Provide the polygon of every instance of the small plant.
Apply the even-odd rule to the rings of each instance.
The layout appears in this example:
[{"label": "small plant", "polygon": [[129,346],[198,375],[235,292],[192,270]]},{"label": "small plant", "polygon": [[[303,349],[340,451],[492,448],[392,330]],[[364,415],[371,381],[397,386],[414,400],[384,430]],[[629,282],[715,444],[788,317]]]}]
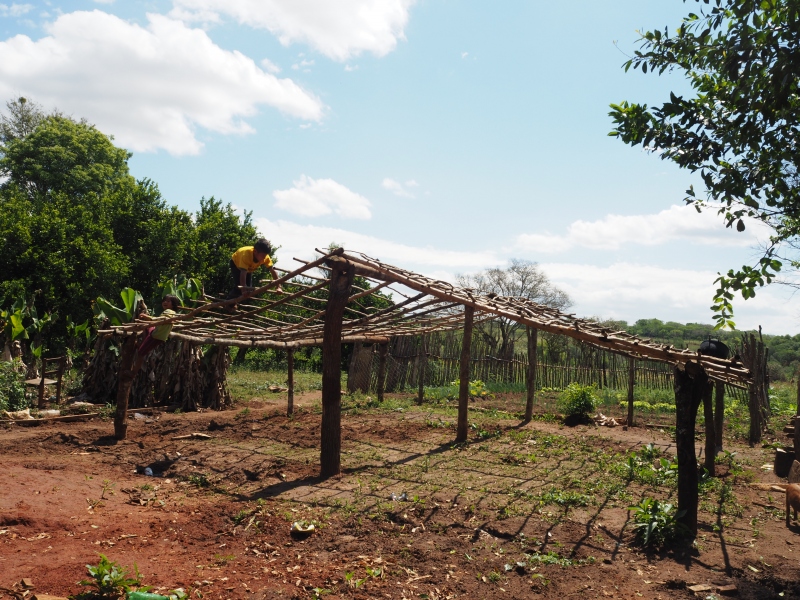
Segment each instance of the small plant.
[{"label": "small plant", "polygon": [[238,525],[242,523],[247,517],[249,515],[248,511],[243,509],[233,516],[232,518],[234,525]]},{"label": "small plant", "polygon": [[24,370],[19,367],[19,360],[15,358],[15,362],[4,362],[0,361],[0,411],[4,410],[15,411],[24,409],[28,404],[25,398],[24,375]]},{"label": "small plant", "polygon": [[638,541],[645,546],[661,546],[666,543],[686,537],[690,533],[688,527],[676,520],[682,517],[685,511],[676,512],[674,506],[670,503],[660,502],[651,498],[644,498],[638,505],[630,506],[629,510],[633,511],[634,528]]},{"label": "small plant", "polygon": [[205,487],[209,487],[210,483],[206,474],[202,473],[190,474],[188,478],[189,483],[201,488]]},{"label": "small plant", "polygon": [[560,394],[558,403],[559,409],[566,417],[579,418],[587,417],[596,410],[597,399],[594,393],[596,389],[594,385],[583,385],[576,383],[572,383]]},{"label": "small plant", "polygon": [[127,577],[127,569],[118,565],[115,561],[110,561],[104,554],[99,554],[100,560],[97,566],[85,565],[92,579],[80,580],[79,585],[95,588],[73,597],[77,600],[116,599],[131,591],[140,591],[145,592],[149,590],[151,586],[143,586],[138,569],[134,563],[134,577]]},{"label": "small plant", "polygon": [[106,497],[106,494],[114,495],[115,493],[113,490],[116,484],[107,479],[103,480],[101,495],[100,498],[105,501]]}]

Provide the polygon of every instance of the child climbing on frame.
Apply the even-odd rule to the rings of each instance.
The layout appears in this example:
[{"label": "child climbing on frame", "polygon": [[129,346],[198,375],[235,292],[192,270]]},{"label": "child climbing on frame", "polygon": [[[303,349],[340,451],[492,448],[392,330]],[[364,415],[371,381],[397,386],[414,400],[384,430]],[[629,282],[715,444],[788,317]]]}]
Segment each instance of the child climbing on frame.
[{"label": "child climbing on frame", "polygon": [[[268,240],[261,238],[252,246],[242,247],[232,254],[230,263],[232,286],[227,298],[231,299],[240,297],[248,288],[252,288],[252,275],[262,264],[269,270],[274,281],[279,278],[274,268],[271,257],[272,247]],[[282,286],[278,285],[276,289],[278,293],[282,292]]]},{"label": "child climbing on frame", "polygon": [[[131,370],[134,375],[140,370],[146,355],[160,345],[166,342],[173,327],[172,323],[168,323],[161,325],[157,325],[148,329],[145,337],[137,350],[134,363]],[[181,301],[177,296],[169,294],[164,296],[162,300],[163,313],[157,318],[148,315],[146,305],[143,313],[139,315],[138,319],[151,320],[156,321],[177,316],[177,311],[181,305]]]}]

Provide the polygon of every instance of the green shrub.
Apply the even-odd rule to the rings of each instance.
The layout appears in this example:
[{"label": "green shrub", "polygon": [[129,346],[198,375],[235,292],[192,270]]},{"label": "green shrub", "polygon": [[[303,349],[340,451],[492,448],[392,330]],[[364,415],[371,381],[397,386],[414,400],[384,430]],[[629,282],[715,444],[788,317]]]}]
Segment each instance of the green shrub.
[{"label": "green shrub", "polygon": [[151,587],[142,585],[141,576],[134,563],[134,577],[127,577],[127,569],[110,560],[103,554],[99,554],[100,560],[97,566],[86,565],[91,579],[79,581],[80,585],[94,588],[75,596],[76,600],[116,599],[131,591],[136,590],[144,592],[148,591]]},{"label": "green shrub", "polygon": [[685,511],[677,513],[674,506],[670,503],[660,502],[651,498],[644,498],[639,504],[629,507],[633,514],[634,528],[637,539],[643,546],[661,546],[665,544],[688,536],[690,532],[684,524],[677,521]]},{"label": "green shrub", "polygon": [[567,387],[559,396],[558,405],[560,411],[567,417],[576,417],[587,416],[594,412],[597,404],[597,399],[595,395],[596,389],[594,385],[583,385],[576,383],[571,383]]},{"label": "green shrub", "polygon": [[25,398],[25,393],[24,374],[15,369],[15,363],[0,361],[0,410],[5,410],[14,411],[23,409],[27,407],[27,402]]}]

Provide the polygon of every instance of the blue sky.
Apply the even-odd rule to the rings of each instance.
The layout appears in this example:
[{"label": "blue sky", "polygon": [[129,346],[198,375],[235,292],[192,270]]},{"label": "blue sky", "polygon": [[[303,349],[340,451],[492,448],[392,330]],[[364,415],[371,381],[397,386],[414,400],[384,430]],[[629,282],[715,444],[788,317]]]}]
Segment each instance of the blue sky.
[{"label": "blue sky", "polygon": [[[154,179],[169,202],[194,211],[201,197],[215,196],[251,212],[263,234],[281,246],[279,265],[289,269],[294,256],[305,258],[332,240],[392,263],[445,279],[506,263],[511,257],[536,261],[574,300],[572,311],[583,316],[709,322],[715,273],[751,260],[767,232],[752,225],[743,235],[725,229],[713,212],[700,215],[682,205],[683,192],[698,178],[610,137],[609,103],[626,99],[654,104],[687,87],[680,77],[624,73],[621,65],[636,47],[637,30],[676,26],[694,3],[677,0],[578,1],[568,4],[509,0],[499,3],[453,0],[223,0],[22,2],[0,4],[0,99],[25,95],[44,105],[89,120],[135,154],[129,163],[134,176]],[[737,324],[776,333],[800,332],[800,314],[787,290],[775,286],[737,304]]]}]

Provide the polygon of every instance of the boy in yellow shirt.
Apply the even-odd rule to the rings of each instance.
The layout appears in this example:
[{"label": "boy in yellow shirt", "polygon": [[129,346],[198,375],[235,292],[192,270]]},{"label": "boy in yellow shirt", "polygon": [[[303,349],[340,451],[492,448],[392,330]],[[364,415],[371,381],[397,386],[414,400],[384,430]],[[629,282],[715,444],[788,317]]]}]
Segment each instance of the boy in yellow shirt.
[{"label": "boy in yellow shirt", "polygon": [[[272,249],[270,242],[261,237],[253,246],[242,247],[232,254],[230,263],[232,282],[232,286],[227,298],[230,299],[240,297],[246,288],[252,288],[252,275],[263,264],[270,272],[273,279],[279,279],[270,256]],[[282,287],[278,284],[277,291],[282,293]]]}]

